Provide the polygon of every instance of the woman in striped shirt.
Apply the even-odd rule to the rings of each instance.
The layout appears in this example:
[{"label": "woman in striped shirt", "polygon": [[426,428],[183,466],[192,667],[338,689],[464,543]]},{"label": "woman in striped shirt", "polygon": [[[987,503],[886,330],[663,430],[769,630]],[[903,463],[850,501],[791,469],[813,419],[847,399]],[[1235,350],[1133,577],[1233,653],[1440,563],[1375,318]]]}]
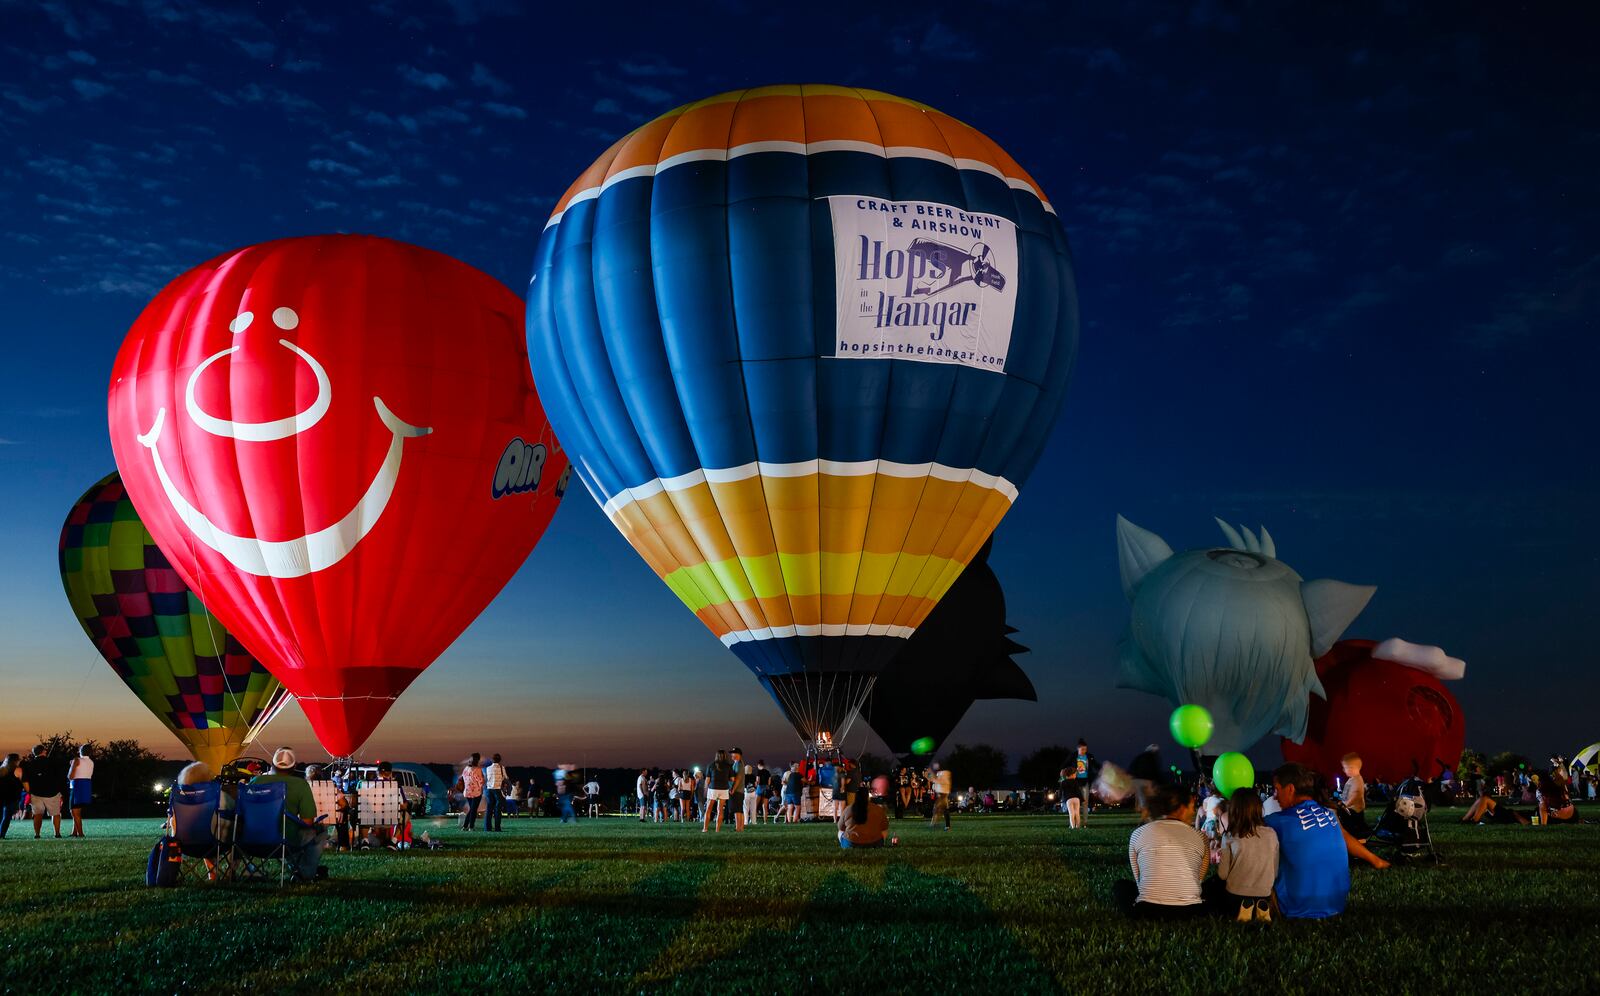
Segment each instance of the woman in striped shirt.
[{"label": "woman in striped shirt", "polygon": [[1129,838],[1129,858],[1134,880],[1113,882],[1113,897],[1117,906],[1136,918],[1184,917],[1203,912],[1200,884],[1209,863],[1209,850],[1205,837],[1192,826],[1196,808],[1194,796],[1187,786],[1176,785],[1161,788],[1150,800],[1152,820],[1138,827]]}]

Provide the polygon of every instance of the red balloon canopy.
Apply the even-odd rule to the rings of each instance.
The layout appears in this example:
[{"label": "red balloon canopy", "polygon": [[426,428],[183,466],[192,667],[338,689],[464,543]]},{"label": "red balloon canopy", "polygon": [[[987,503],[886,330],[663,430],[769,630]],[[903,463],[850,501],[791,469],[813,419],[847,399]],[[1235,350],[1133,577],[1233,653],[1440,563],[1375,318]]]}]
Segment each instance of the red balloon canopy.
[{"label": "red balloon canopy", "polygon": [[1297,762],[1330,776],[1339,775],[1342,756],[1352,752],[1362,755],[1362,776],[1366,781],[1398,782],[1416,773],[1426,778],[1441,775],[1440,761],[1454,769],[1466,741],[1462,707],[1439,679],[1425,670],[1372,656],[1377,643],[1366,640],[1342,640],[1315,663],[1327,700],[1311,697],[1307,734],[1301,745],[1283,738],[1282,751],[1286,761]]},{"label": "red balloon canopy", "polygon": [[335,755],[351,755],[368,738],[397,696],[462,632],[520,567],[549,522],[566,482],[566,462],[534,392],[523,337],[523,302],[495,279],[445,255],[381,238],[343,235],[284,239],[223,254],[174,280],[140,313],[115,360],[109,394],[110,433],[118,468],[153,537],[204,603],[295,694],[324,747]]}]

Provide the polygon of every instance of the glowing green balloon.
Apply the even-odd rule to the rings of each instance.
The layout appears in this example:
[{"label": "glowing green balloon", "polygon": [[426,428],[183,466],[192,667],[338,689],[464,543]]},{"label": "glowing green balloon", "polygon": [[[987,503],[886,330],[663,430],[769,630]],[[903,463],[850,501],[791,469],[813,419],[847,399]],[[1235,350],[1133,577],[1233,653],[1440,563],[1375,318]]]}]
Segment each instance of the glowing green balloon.
[{"label": "glowing green balloon", "polygon": [[1210,738],[1213,728],[1213,721],[1208,711],[1199,705],[1187,704],[1178,707],[1171,715],[1169,722],[1170,731],[1175,741],[1184,747],[1197,748],[1201,746]]},{"label": "glowing green balloon", "polygon": [[1219,793],[1225,798],[1229,798],[1236,789],[1253,787],[1255,773],[1251,762],[1243,753],[1229,752],[1219,756],[1213,765],[1212,780]]},{"label": "glowing green balloon", "polygon": [[923,737],[914,741],[911,745],[911,750],[914,755],[925,755],[932,754],[936,748],[936,741],[931,737]]}]

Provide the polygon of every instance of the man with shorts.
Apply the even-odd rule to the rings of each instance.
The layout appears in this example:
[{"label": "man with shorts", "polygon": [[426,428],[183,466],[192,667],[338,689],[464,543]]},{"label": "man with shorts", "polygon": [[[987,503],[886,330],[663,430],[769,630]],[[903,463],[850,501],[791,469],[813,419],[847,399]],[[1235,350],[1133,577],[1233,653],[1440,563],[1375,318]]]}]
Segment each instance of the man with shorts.
[{"label": "man with shorts", "polygon": [[32,754],[23,765],[22,778],[23,784],[30,797],[36,839],[40,838],[44,819],[46,815],[51,817],[56,838],[61,838],[61,816],[64,773],[48,756],[45,745],[41,744],[34,748]]},{"label": "man with shorts", "polygon": [[725,810],[729,800],[730,790],[734,775],[733,766],[726,751],[719,749],[706,774],[706,802],[703,820],[702,833],[709,832],[714,819],[718,834],[726,814]]},{"label": "man with shorts", "polygon": [[781,778],[781,810],[784,821],[791,824],[799,821],[800,803],[800,794],[803,788],[803,779],[799,770],[799,762],[794,762]]}]

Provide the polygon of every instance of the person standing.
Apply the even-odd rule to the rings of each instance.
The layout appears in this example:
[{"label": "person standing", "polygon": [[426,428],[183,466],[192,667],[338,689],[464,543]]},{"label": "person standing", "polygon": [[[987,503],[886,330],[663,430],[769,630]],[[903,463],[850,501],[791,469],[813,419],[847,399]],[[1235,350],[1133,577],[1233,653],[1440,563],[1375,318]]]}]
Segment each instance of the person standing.
[{"label": "person standing", "polygon": [[694,809],[695,793],[695,779],[692,769],[685,769],[682,773],[678,783],[677,801],[679,812],[678,822],[683,823],[692,822],[695,817]]},{"label": "person standing", "polygon": [[568,780],[569,772],[564,768],[558,766],[554,771],[555,788],[560,814],[560,822],[564,825],[576,823],[571,787]]},{"label": "person standing", "polygon": [[1165,779],[1158,744],[1150,744],[1129,764],[1128,773],[1131,777],[1135,806],[1141,813],[1144,819],[1149,820],[1149,800],[1157,785],[1164,783]]},{"label": "person standing", "polygon": [[951,772],[942,768],[938,761],[930,763],[928,778],[929,786],[933,794],[933,809],[930,821],[930,827],[937,825],[942,815],[945,831],[951,830],[951,821],[949,809],[951,791],[953,784],[953,776]]},{"label": "person standing", "polygon": [[52,820],[56,838],[62,837],[60,831],[63,784],[63,774],[58,765],[49,758],[45,745],[41,744],[35,747],[29,759],[25,762],[22,773],[23,785],[30,797],[36,840],[40,837],[45,816],[49,816]]},{"label": "person standing", "polygon": [[78,838],[84,838],[82,817],[84,808],[88,806],[92,800],[92,780],[94,765],[88,744],[80,745],[78,755],[69,763],[68,774],[70,808],[73,824],[70,836]]},{"label": "person standing", "polygon": [[903,818],[905,810],[911,804],[912,786],[912,770],[909,764],[902,763],[897,770],[897,792],[894,811],[894,816],[896,820]]},{"label": "person standing", "polygon": [[736,746],[732,752],[733,775],[730,782],[729,805],[732,811],[736,832],[742,832],[745,826],[747,810],[746,806],[748,774],[747,766],[743,759],[742,750]]},{"label": "person standing", "polygon": [[763,759],[758,759],[754,772],[754,804],[747,804],[747,823],[753,823],[759,818],[763,823],[769,819],[769,807],[771,795],[770,782],[770,772]]},{"label": "person standing", "polygon": [[800,794],[803,789],[803,779],[799,770],[799,762],[794,762],[783,776],[781,787],[781,809],[784,821],[790,825],[799,821],[800,807]]},{"label": "person standing", "polygon": [[641,769],[636,780],[636,792],[639,822],[643,823],[647,821],[647,802],[648,780],[649,774],[648,769]]},{"label": "person standing", "polygon": [[591,777],[584,785],[584,789],[587,805],[586,809],[588,817],[598,817],[601,802],[600,795],[601,790],[597,780]]},{"label": "person standing", "polygon": [[1071,769],[1069,781],[1069,794],[1067,800],[1070,826],[1075,829],[1086,827],[1089,804],[1090,770],[1090,756],[1086,740],[1079,738],[1075,756],[1069,764]]},{"label": "person standing", "polygon": [[495,753],[491,762],[484,770],[484,784],[486,805],[485,822],[485,832],[501,832],[505,802],[505,791],[509,779],[500,754]]},{"label": "person standing", "polygon": [[464,809],[460,827],[465,832],[472,832],[476,827],[477,816],[485,788],[485,777],[479,752],[473,752],[462,769],[461,780]]},{"label": "person standing", "polygon": [[729,799],[734,773],[733,767],[726,750],[718,749],[707,773],[707,795],[702,829],[702,833],[708,832],[714,819],[718,834],[726,815],[725,809]]},{"label": "person standing", "polygon": [[1342,756],[1341,765],[1345,778],[1337,808],[1341,824],[1348,833],[1359,841],[1363,841],[1371,835],[1371,829],[1364,816],[1366,805],[1366,786],[1361,774],[1363,763],[1359,754],[1352,752]]},{"label": "person standing", "polygon": [[22,762],[19,754],[12,753],[7,755],[0,765],[0,839],[4,839],[9,828],[13,816],[20,810],[23,788],[21,777]]}]

